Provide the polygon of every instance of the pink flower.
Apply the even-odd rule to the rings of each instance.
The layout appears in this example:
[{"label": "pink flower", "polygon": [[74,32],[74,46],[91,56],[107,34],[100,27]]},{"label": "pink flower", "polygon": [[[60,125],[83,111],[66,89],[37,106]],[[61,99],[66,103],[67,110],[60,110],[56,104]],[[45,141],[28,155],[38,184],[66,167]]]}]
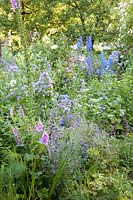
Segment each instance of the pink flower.
[{"label": "pink flower", "polygon": [[35,131],[39,132],[43,131],[43,125],[41,121],[39,121],[37,125],[35,127]]},{"label": "pink flower", "polygon": [[47,132],[44,132],[42,135],[41,139],[40,137],[40,142],[46,146],[48,145],[49,140],[49,136]]}]

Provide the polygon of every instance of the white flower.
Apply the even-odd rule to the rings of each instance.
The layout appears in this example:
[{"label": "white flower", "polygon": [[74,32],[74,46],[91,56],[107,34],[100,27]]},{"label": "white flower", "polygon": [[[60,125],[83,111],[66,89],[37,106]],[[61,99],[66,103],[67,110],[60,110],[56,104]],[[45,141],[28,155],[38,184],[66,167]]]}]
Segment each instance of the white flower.
[{"label": "white flower", "polygon": [[57,49],[58,47],[58,45],[53,45],[52,44],[51,49]]},{"label": "white flower", "polygon": [[14,87],[16,84],[16,80],[11,80],[10,83],[11,87]]}]

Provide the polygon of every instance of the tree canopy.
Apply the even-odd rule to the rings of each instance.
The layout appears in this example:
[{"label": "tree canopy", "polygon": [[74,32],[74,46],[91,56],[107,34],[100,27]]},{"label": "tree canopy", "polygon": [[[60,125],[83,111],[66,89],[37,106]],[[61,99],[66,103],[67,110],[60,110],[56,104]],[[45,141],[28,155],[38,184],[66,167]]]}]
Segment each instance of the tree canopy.
[{"label": "tree canopy", "polygon": [[[25,30],[27,34],[31,34],[38,33],[39,37],[42,38],[44,34],[59,36],[60,35],[64,35],[73,40],[81,35],[84,36],[91,35],[94,40],[101,41],[107,41],[109,42],[113,39],[117,38],[120,34],[123,35],[127,32],[131,33],[131,28],[132,24],[131,19],[131,13],[132,7],[131,0],[112,0],[108,1],[104,0],[48,0],[50,1],[44,0],[31,0],[20,0],[21,6],[21,11],[23,22],[25,26]],[[5,0],[1,0],[0,5],[0,21],[1,33],[6,36],[11,29],[13,35],[17,35],[19,30],[18,29],[18,21],[16,13],[14,12],[12,8],[9,0],[8,0],[6,5]],[[131,34],[127,34],[130,35],[127,41],[131,39]],[[125,8],[124,12],[121,10]]]}]

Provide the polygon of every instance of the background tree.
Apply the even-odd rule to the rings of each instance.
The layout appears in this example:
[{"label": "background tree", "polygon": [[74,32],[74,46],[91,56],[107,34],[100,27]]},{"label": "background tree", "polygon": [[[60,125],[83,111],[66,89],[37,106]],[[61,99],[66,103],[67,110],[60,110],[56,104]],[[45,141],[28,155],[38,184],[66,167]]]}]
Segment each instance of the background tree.
[{"label": "background tree", "polygon": [[[48,0],[50,1],[44,0],[31,0],[21,0],[21,11],[23,22],[25,25],[25,29],[27,37],[30,42],[32,36],[36,33],[38,34],[38,38],[42,38],[44,34],[48,34],[50,36],[56,35],[54,36],[58,38],[59,35],[64,35],[72,41],[76,39],[81,35],[85,37],[91,35],[94,41],[98,41],[102,42],[105,41],[109,43],[116,38],[120,37],[121,27],[120,29],[122,23],[126,24],[126,29],[123,30],[123,35],[125,31],[125,39],[126,37],[126,32],[130,30],[132,25],[130,13],[131,13],[132,7],[130,4],[131,0],[112,0],[108,1],[104,0]],[[10,4],[9,0],[5,3],[5,0],[1,0],[0,5],[0,21],[1,33],[7,36],[10,29],[13,35],[18,35],[17,16],[13,11]],[[120,3],[123,3],[126,2],[128,6],[126,9],[127,15],[123,15],[123,21],[120,22],[121,16],[119,15],[120,11]],[[129,42],[131,39],[129,36]]]}]

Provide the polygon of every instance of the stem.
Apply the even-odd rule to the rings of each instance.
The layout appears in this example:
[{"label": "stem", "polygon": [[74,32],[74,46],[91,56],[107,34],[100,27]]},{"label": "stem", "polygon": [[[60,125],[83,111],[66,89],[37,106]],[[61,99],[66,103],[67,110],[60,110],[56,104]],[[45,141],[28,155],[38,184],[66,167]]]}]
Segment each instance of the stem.
[{"label": "stem", "polygon": [[29,194],[29,200],[30,200],[33,194],[34,194],[34,189],[35,179],[34,172],[35,174],[36,164],[36,159],[34,163],[32,159],[32,166],[33,164],[32,173],[32,180]]},{"label": "stem", "polygon": [[23,48],[24,57],[26,70],[27,76],[27,83],[29,86],[30,80],[30,70],[29,66],[30,66],[28,55],[27,43],[25,34],[25,30],[24,19],[21,17],[23,17],[21,13],[21,8],[17,9],[17,13],[16,11],[17,16],[19,32],[21,43],[21,45]]}]

